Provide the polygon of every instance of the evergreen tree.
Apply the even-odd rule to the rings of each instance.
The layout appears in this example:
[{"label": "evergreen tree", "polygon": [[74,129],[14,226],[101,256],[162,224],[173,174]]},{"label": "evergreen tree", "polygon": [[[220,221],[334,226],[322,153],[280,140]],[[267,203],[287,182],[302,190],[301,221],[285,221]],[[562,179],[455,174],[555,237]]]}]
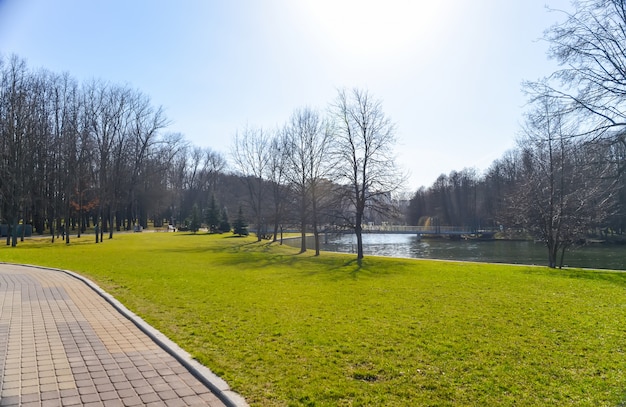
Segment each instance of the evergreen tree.
[{"label": "evergreen tree", "polygon": [[245,220],[244,221],[243,212],[241,206],[240,206],[238,211],[238,215],[233,225],[233,233],[240,236],[246,236],[249,234],[248,230],[248,226]]},{"label": "evergreen tree", "polygon": [[214,195],[212,195],[210,203],[206,213],[205,220],[211,234],[219,231],[220,219],[219,213]]},{"label": "evergreen tree", "polygon": [[191,215],[189,219],[189,228],[192,232],[196,233],[199,229],[201,225],[200,215],[199,210],[197,205],[194,205],[192,209]]},{"label": "evergreen tree", "polygon": [[221,212],[219,227],[219,231],[223,233],[228,232],[231,230],[231,226],[228,219],[227,213],[225,208],[223,208]]}]

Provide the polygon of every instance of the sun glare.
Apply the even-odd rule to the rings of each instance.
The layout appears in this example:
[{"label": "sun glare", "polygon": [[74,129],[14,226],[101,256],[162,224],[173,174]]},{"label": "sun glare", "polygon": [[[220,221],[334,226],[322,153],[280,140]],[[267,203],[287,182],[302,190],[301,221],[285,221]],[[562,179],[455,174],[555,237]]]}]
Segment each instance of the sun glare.
[{"label": "sun glare", "polygon": [[433,36],[440,35],[445,29],[445,23],[452,8],[445,2],[398,0],[377,1],[373,0],[313,0],[301,2],[304,12],[312,25],[313,34],[327,46],[335,47],[338,52],[360,55],[367,53],[374,53],[379,56],[391,56],[428,47]]}]

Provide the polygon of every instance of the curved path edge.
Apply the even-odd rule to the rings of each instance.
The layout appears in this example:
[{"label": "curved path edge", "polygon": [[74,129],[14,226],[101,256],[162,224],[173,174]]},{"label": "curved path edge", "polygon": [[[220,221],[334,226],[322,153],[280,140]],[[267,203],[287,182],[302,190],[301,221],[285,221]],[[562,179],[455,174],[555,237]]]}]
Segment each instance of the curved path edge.
[{"label": "curved path edge", "polygon": [[130,321],[155,342],[160,347],[182,364],[195,377],[205,385],[226,405],[230,407],[249,407],[249,405],[241,395],[231,390],[227,382],[215,374],[207,367],[201,364],[190,356],[191,355],[171,340],[165,335],[147,323],[139,316],[128,309],[120,302],[111,295],[89,279],[77,273],[67,270],[56,268],[37,265],[4,262],[0,262],[0,264],[4,264],[29,267],[60,272],[64,273],[84,283],[111,305],[121,314]]}]

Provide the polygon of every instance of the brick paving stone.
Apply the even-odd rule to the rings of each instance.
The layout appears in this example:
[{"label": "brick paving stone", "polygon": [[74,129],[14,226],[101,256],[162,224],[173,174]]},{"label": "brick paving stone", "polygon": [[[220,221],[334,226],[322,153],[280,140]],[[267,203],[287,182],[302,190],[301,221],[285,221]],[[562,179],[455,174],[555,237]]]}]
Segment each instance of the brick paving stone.
[{"label": "brick paving stone", "polygon": [[152,405],[157,406],[189,406],[202,405],[215,407],[226,405],[175,358],[164,350],[85,282],[63,271],[14,265],[0,264],[0,379],[0,406],[101,406],[112,407]]},{"label": "brick paving stone", "polygon": [[18,406],[20,402],[20,397],[17,395],[11,395],[9,396],[4,396],[0,399],[3,407],[6,406]]},{"label": "brick paving stone", "polygon": [[79,397],[72,397],[70,398],[62,398],[61,401],[61,405],[64,406],[77,406],[81,405],[81,402]]},{"label": "brick paving stone", "polygon": [[119,398],[117,392],[112,390],[113,391],[108,391],[99,393],[100,399],[104,401],[113,400],[115,400]]},{"label": "brick paving stone", "polygon": [[132,385],[126,380],[122,381],[120,381],[113,383],[114,388],[118,391],[120,391],[126,389],[131,389],[132,387]]},{"label": "brick paving stone", "polygon": [[96,393],[89,393],[80,396],[81,402],[85,404],[92,403],[100,402],[100,398],[98,394]]},{"label": "brick paving stone", "polygon": [[167,407],[182,407],[186,405],[186,403],[181,399],[178,398],[176,399],[167,400],[166,403]]},{"label": "brick paving stone", "polygon": [[160,398],[156,393],[153,392],[149,393],[140,395],[140,397],[143,403],[146,404],[162,401],[161,400]]},{"label": "brick paving stone", "polygon": [[177,394],[174,391],[170,390],[161,390],[163,391],[159,391],[158,393],[162,400],[166,400],[165,401],[174,399],[178,398]]},{"label": "brick paving stone", "polygon": [[97,385],[96,384],[96,388],[98,392],[98,393],[111,392],[115,392],[115,390],[114,386],[110,383],[105,383]]},{"label": "brick paving stone", "polygon": [[188,387],[184,387],[180,388],[175,390],[175,391],[178,396],[182,398],[185,397],[195,395],[196,393],[195,391]]},{"label": "brick paving stone", "polygon": [[141,396],[142,395],[152,393],[155,391],[146,383],[147,384],[142,387],[135,387],[135,390],[137,394]]},{"label": "brick paving stone", "polygon": [[37,404],[40,400],[40,395],[36,393],[34,394],[23,395],[21,399],[22,403],[28,403],[37,402]]},{"label": "brick paving stone", "polygon": [[118,395],[122,398],[128,398],[132,397],[136,395],[136,393],[133,388],[129,388],[127,389],[123,389],[118,391]]},{"label": "brick paving stone", "polygon": [[[56,391],[58,387],[56,381],[54,383],[46,384],[41,384],[40,386],[40,390],[42,393],[45,392],[54,392],[59,393]],[[58,395],[55,397],[58,398]]]}]

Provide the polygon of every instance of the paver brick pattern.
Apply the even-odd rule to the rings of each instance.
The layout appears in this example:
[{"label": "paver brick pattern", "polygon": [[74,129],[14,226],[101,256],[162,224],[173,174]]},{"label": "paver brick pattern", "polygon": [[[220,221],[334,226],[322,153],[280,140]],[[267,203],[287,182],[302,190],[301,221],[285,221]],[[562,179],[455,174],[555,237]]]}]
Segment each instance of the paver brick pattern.
[{"label": "paver brick pattern", "polygon": [[220,406],[224,405],[209,389],[172,356],[161,348],[131,322],[83,282],[63,272],[23,266],[0,264],[0,406]]}]

